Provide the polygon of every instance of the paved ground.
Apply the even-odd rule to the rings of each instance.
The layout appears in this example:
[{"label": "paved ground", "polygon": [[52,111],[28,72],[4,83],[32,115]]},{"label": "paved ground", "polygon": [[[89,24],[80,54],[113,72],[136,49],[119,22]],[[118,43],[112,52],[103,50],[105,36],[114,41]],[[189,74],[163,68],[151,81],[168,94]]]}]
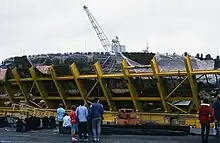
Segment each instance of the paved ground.
[{"label": "paved ground", "polygon": [[[48,130],[32,131],[24,133],[18,133],[11,129],[6,129],[0,128],[0,143],[61,143],[65,142],[67,143],[71,143],[71,139],[70,135],[63,135],[57,134],[57,130]],[[101,141],[103,143],[201,143],[200,140],[200,136],[150,136],[122,135],[124,136],[116,135],[111,135],[109,136],[102,136]],[[214,138],[210,136],[210,142],[208,143],[214,143]]]}]

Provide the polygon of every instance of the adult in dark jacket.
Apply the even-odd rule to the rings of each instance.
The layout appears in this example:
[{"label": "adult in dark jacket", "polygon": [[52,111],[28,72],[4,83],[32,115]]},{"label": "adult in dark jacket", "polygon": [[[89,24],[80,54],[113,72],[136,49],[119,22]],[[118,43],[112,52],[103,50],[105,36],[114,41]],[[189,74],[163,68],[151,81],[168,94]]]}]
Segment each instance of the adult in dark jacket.
[{"label": "adult in dark jacket", "polygon": [[219,143],[220,141],[220,129],[219,131],[220,127],[220,94],[219,96],[218,94],[217,99],[214,103],[213,106],[215,119],[216,119],[215,127],[216,131],[216,135],[217,143]]},{"label": "adult in dark jacket", "polygon": [[[212,121],[213,123],[215,119],[214,116],[213,111],[209,103],[208,99],[204,99],[202,104],[201,105],[199,109],[199,118],[201,126],[201,135],[202,143],[208,143],[208,139],[210,128],[210,124]],[[204,135],[205,133],[206,130],[206,135]]]},{"label": "adult in dark jacket", "polygon": [[92,120],[92,124],[93,140],[95,141],[99,141],[101,132],[101,124],[104,112],[104,110],[103,105],[99,103],[99,98],[95,98],[94,101],[95,102],[91,104],[90,109],[90,114],[91,112],[90,116]]}]

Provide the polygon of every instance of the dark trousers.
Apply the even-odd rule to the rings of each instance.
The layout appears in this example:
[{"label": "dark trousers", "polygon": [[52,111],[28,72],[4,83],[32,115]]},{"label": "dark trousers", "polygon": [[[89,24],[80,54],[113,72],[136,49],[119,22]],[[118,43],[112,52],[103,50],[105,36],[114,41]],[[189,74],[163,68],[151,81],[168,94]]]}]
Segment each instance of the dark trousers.
[{"label": "dark trousers", "polygon": [[63,121],[58,121],[59,125],[58,124],[59,130],[60,135],[62,132],[62,128],[61,130],[63,123]]},{"label": "dark trousers", "polygon": [[[207,124],[201,124],[201,135],[202,143],[208,143],[208,139],[210,128],[210,123],[205,123]],[[205,134],[205,132],[206,132],[206,133]]]},{"label": "dark trousers", "polygon": [[99,118],[94,118],[92,121],[92,126],[93,138],[95,139],[99,139],[100,138],[101,130],[101,121],[102,121],[101,117],[97,117]]},{"label": "dark trousers", "polygon": [[64,134],[71,134],[71,127],[60,127],[61,132],[59,133]]},{"label": "dark trousers", "polygon": [[216,143],[220,143],[220,121],[216,121],[218,122],[215,122],[216,136]]},{"label": "dark trousers", "polygon": [[81,138],[87,139],[88,138],[87,133],[88,135],[88,131],[87,122],[79,122],[78,127],[78,129],[79,139],[83,139]]}]

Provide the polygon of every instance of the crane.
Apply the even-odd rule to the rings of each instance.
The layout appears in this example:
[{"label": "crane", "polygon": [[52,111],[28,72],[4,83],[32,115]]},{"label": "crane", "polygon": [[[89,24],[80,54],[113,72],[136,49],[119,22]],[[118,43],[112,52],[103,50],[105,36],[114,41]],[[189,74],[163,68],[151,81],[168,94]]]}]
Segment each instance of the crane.
[{"label": "crane", "polygon": [[94,29],[104,49],[105,50],[113,54],[116,53],[112,50],[112,46],[109,40],[104,32],[98,23],[95,18],[89,10],[87,6],[83,6],[84,9]]},{"label": "crane", "polygon": [[[128,62],[129,65],[135,66],[140,65],[140,64],[128,58],[121,52],[117,53],[113,50],[113,46],[117,46],[116,45],[119,47],[121,46],[117,36],[112,41],[112,45],[111,43],[102,29],[98,23],[95,18],[90,11],[87,6],[84,5],[83,8],[85,11],[96,33],[104,49],[105,50],[110,53],[111,57],[110,55],[102,64],[103,68],[107,68],[109,73],[116,67],[118,68],[121,66],[117,67],[116,65],[120,65],[120,64],[123,58],[124,59]],[[109,61],[110,59],[110,64],[107,65],[107,67],[103,65]]]}]

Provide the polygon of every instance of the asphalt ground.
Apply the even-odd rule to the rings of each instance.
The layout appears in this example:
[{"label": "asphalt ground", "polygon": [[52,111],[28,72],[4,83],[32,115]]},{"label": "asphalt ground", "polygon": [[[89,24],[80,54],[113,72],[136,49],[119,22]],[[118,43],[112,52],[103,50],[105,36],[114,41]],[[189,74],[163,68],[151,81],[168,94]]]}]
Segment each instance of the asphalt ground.
[{"label": "asphalt ground", "polygon": [[[0,143],[66,143],[71,143],[71,136],[69,135],[61,135],[57,133],[57,130],[43,130],[31,131],[23,133],[19,133],[14,131],[14,129],[8,128],[0,128]],[[106,135],[101,137],[101,142],[104,143],[201,143],[199,135],[191,136],[149,136],[129,135]],[[209,141],[209,143],[214,143],[215,141],[213,136],[210,136]],[[92,142],[91,140],[87,143]]]}]

